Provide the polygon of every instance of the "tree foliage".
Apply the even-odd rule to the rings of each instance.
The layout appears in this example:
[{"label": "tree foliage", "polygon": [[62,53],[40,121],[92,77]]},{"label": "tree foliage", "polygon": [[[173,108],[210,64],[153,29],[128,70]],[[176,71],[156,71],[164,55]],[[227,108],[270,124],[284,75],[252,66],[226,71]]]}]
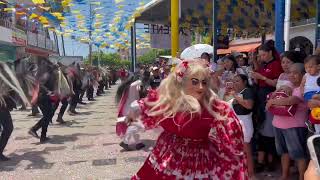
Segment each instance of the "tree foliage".
[{"label": "tree foliage", "polygon": [[[130,64],[130,61],[126,60],[122,60],[119,54],[117,53],[109,53],[97,52],[93,52],[92,55],[92,63],[94,66],[98,66],[100,63],[100,66],[108,66],[113,67],[117,69],[122,68],[129,68]],[[88,64],[89,64],[89,60],[87,57],[85,63]],[[99,59],[99,55],[100,57],[100,62]]]},{"label": "tree foliage", "polygon": [[157,57],[165,55],[169,55],[171,54],[170,50],[156,49],[152,49],[148,51],[148,52],[141,56],[137,58],[138,62],[138,63],[145,64],[150,64],[154,62],[155,62],[156,58],[159,58]]},{"label": "tree foliage", "polygon": [[[100,66],[110,66],[118,69],[119,68],[124,68],[128,69],[131,65],[131,61],[126,60],[122,60],[119,54],[117,53],[111,53],[97,52],[93,52],[92,55],[92,64],[97,67],[100,63]],[[158,57],[164,55],[170,55],[170,50],[155,49],[151,49],[143,55],[139,57],[137,57],[138,63],[145,64],[149,64],[153,63],[156,59]],[[90,64],[88,56],[86,59],[85,57],[85,64]],[[99,59],[99,55],[100,57],[100,62]]]}]

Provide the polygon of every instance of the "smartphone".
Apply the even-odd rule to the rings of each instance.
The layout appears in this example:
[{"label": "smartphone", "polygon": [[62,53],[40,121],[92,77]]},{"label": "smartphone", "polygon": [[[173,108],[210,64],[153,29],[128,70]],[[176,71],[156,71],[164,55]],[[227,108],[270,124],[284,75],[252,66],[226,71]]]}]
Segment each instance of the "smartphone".
[{"label": "smartphone", "polygon": [[233,88],[233,82],[226,82],[226,87],[229,88]]},{"label": "smartphone", "polygon": [[318,175],[320,175],[320,163],[319,165],[320,159],[320,135],[314,135],[310,137],[309,137],[307,141],[308,148],[310,152],[311,159],[312,159],[315,165],[316,169]]}]

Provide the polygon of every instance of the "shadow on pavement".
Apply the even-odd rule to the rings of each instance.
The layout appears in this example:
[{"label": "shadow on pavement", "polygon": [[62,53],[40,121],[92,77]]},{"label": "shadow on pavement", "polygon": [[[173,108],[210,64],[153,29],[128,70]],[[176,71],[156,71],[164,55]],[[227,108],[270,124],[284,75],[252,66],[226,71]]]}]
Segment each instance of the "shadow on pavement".
[{"label": "shadow on pavement", "polygon": [[10,154],[9,156],[11,159],[10,161],[0,162],[0,172],[3,171],[13,171],[17,168],[19,163],[24,160],[32,162],[30,163],[26,169],[50,169],[53,165],[53,163],[50,163],[46,162],[44,157],[42,156],[49,153],[45,151],[32,151],[30,152],[26,152],[20,155],[19,155],[15,153]]},{"label": "shadow on pavement", "polygon": [[[55,135],[49,136],[50,138],[51,139],[47,141],[46,144],[64,144],[66,142],[74,142],[80,138],[78,137],[85,136],[98,136],[102,134],[103,133],[86,134],[88,133],[74,133],[76,134],[66,135]],[[40,145],[40,142],[36,142],[38,143],[33,143],[31,144]]]},{"label": "shadow on pavement", "polygon": [[64,136],[59,135],[55,135],[51,136],[51,140],[48,141],[49,144],[64,144],[66,142],[73,142],[77,140],[78,140],[79,137],[84,136],[98,136],[102,134],[102,133],[89,134],[83,133],[74,133],[76,134],[66,135],[62,135]]},{"label": "shadow on pavement", "polygon": [[72,121],[65,121],[65,123],[61,124],[52,124],[52,126],[57,127],[61,126],[64,127],[71,127],[73,125],[77,125],[85,123],[83,122],[78,122],[74,120],[70,120]]}]

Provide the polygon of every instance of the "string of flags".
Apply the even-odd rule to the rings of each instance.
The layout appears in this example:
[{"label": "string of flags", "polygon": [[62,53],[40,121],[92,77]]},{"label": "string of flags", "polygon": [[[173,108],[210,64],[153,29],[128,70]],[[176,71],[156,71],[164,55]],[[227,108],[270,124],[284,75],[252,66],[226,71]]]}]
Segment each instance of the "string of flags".
[{"label": "string of flags", "polygon": [[[144,9],[146,3],[152,0],[58,0],[31,0],[27,3],[18,3],[19,0],[9,3],[4,0],[0,0],[0,12],[15,13],[16,18],[25,21],[30,21],[37,25],[45,27],[58,35],[62,35],[78,41],[82,43],[93,44],[101,48],[110,48],[115,49],[128,48],[130,45],[130,29],[134,22],[135,18],[140,16]],[[245,29],[250,32],[255,32],[263,26],[272,29],[274,18],[274,4],[275,0],[265,1],[250,0],[240,1],[227,0],[217,2],[218,18],[218,25],[222,33],[227,33],[228,28],[232,27],[235,31]],[[211,27],[212,21],[212,0],[203,0],[202,3],[192,2],[198,5],[182,12],[180,20],[180,26],[184,28],[191,29],[200,32],[205,32],[207,27]],[[306,19],[314,17],[316,12],[315,0],[292,0],[291,19],[294,20]],[[143,48],[150,47],[150,35],[137,31],[137,36],[138,48]]]}]

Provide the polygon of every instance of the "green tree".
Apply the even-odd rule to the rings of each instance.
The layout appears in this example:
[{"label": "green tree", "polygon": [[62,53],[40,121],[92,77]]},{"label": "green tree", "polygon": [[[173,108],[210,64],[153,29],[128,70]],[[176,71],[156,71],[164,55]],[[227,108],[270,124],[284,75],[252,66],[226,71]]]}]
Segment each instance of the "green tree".
[{"label": "green tree", "polygon": [[157,57],[165,55],[169,55],[171,54],[170,50],[162,49],[152,49],[150,50],[143,55],[137,58],[138,62],[138,63],[145,64],[150,64],[154,62],[155,62],[156,58],[159,58]]},{"label": "green tree", "polygon": [[[121,60],[121,58],[119,54],[117,53],[113,53],[93,52],[92,55],[92,65],[94,66],[98,66],[99,64],[102,66],[111,66],[115,68],[128,68],[130,65],[130,61],[126,60]],[[85,64],[89,64],[89,59],[87,56],[85,59]],[[100,57],[100,63],[99,60],[99,55]]]}]

